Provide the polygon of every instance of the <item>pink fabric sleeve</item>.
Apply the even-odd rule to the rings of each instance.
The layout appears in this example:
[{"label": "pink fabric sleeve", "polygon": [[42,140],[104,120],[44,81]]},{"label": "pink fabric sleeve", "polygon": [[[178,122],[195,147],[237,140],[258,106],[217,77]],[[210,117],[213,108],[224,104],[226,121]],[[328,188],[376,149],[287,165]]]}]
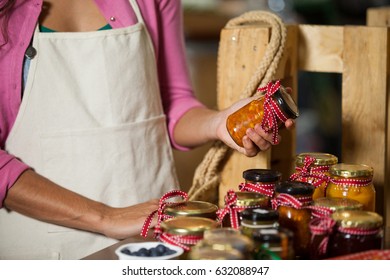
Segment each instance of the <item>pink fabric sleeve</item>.
[{"label": "pink fabric sleeve", "polygon": [[171,142],[173,147],[180,150],[188,150],[188,148],[180,146],[174,141],[173,134],[175,126],[180,118],[190,109],[196,107],[205,107],[202,103],[195,98],[189,76],[186,58],[183,27],[182,9],[180,1],[161,0],[159,9],[161,13],[161,22],[158,31],[159,45],[158,52],[158,69],[160,86],[164,109],[168,119],[168,129]]},{"label": "pink fabric sleeve", "polygon": [[0,208],[2,208],[5,197],[8,191],[23,172],[29,168],[28,166],[18,160],[13,156],[9,154],[3,150],[0,150],[0,204]]}]

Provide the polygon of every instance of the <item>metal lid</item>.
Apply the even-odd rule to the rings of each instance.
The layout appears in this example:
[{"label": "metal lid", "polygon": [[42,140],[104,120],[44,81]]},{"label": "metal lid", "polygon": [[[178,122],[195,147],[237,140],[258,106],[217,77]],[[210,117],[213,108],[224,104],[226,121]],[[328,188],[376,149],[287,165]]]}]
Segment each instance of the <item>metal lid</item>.
[{"label": "metal lid", "polygon": [[383,220],[382,216],[374,212],[369,211],[355,210],[341,210],[333,213],[331,216],[337,223],[340,226],[344,228],[354,228],[369,229],[378,228],[383,225]]},{"label": "metal lid", "polygon": [[204,239],[211,239],[215,237],[228,236],[236,235],[240,235],[242,233],[237,229],[236,229],[229,227],[224,227],[220,228],[215,228],[207,230],[204,233]]},{"label": "metal lid", "polygon": [[199,217],[183,216],[181,217],[177,217],[170,219],[161,222],[161,228],[166,232],[171,234],[180,235],[203,235],[204,231],[213,228],[217,228],[218,224],[215,220]]},{"label": "metal lid", "polygon": [[248,169],[243,172],[243,178],[248,181],[257,182],[275,182],[280,180],[282,176],[283,175],[279,172],[274,170],[266,169]]},{"label": "metal lid", "polygon": [[283,86],[280,86],[279,90],[274,93],[273,96],[274,100],[278,103],[279,107],[283,110],[288,118],[292,118],[293,119],[297,118],[299,115],[299,111],[297,106],[291,95],[289,94]]},{"label": "metal lid", "polygon": [[197,245],[193,247],[192,248],[189,254],[189,259],[194,260],[242,260],[244,259],[244,255],[240,252],[239,251],[234,249],[226,250],[219,250],[212,247],[201,245]]},{"label": "metal lid", "polygon": [[315,189],[315,187],[311,184],[306,182],[292,181],[286,181],[282,182],[276,183],[275,192],[280,193],[286,193],[292,195],[312,195]]},{"label": "metal lid", "polygon": [[305,153],[301,153],[296,156],[296,165],[299,166],[303,166],[304,162],[304,161],[307,156],[315,158],[315,162],[313,164],[317,166],[329,165],[333,165],[337,163],[338,162],[338,158],[337,157],[333,155],[328,153],[312,152],[309,152]]},{"label": "metal lid", "polygon": [[216,211],[218,210],[218,206],[215,205],[211,203],[202,201],[189,201],[181,203],[175,205],[171,205],[165,208],[164,211],[165,214],[176,217],[179,216],[216,216]]},{"label": "metal lid", "polygon": [[340,163],[334,165],[330,167],[329,172],[332,175],[348,178],[359,177],[369,177],[373,176],[373,168],[367,165],[361,164],[350,164]]},{"label": "metal lid", "polygon": [[318,206],[328,208],[333,211],[340,210],[362,210],[363,208],[363,204],[355,200],[347,198],[337,198],[323,197],[313,200],[313,203],[312,201],[313,206]]},{"label": "metal lid", "polygon": [[259,193],[253,192],[239,191],[241,192],[236,192],[237,196],[237,200],[236,205],[239,206],[258,206],[260,207],[268,205],[270,198],[266,196]]},{"label": "metal lid", "polygon": [[244,211],[240,212],[240,214],[243,220],[246,220],[255,222],[264,221],[271,222],[278,221],[279,216],[279,212],[275,210],[267,209],[255,208],[257,209],[245,209]]}]

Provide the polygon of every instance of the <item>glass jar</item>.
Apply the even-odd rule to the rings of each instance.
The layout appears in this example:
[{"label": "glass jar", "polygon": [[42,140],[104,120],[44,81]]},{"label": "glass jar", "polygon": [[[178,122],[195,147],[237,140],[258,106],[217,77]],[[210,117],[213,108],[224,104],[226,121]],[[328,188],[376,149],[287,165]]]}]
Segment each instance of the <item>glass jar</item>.
[{"label": "glass jar", "polygon": [[255,192],[243,191],[233,192],[235,191],[229,191],[225,198],[225,209],[220,209],[218,213],[225,213],[218,218],[222,221],[222,225],[225,227],[232,227],[238,230],[241,223],[241,212],[247,209],[255,209],[260,208],[265,209],[269,208],[270,202],[270,197]]},{"label": "glass jar", "polygon": [[336,229],[330,237],[328,248],[330,258],[360,252],[371,250],[378,250],[383,248],[383,220],[382,216],[374,212],[357,210],[347,210],[343,211],[337,211],[330,216],[336,223]]},{"label": "glass jar", "polygon": [[254,246],[253,241],[248,237],[244,235],[238,230],[230,228],[216,228],[205,231],[203,241],[202,239],[202,244],[213,248],[217,250],[227,251],[231,251],[233,249],[239,251],[243,255],[245,259],[251,258]]},{"label": "glass jar", "polygon": [[[272,198],[274,194],[275,184],[281,180],[282,174],[276,170],[264,169],[248,169],[243,172],[243,177],[245,181],[244,183],[240,184],[240,191],[247,191],[256,192],[267,196]],[[271,206],[269,203],[268,207],[270,208]]]},{"label": "glass jar", "polygon": [[[220,227],[217,221],[211,219],[199,217],[182,216],[169,219],[162,221],[160,225],[161,231],[158,235],[158,239],[163,242],[165,242],[182,247],[185,251],[189,251],[193,245],[197,244],[199,241],[203,240],[203,236],[205,231],[210,229]],[[187,256],[185,254],[184,258]]]},{"label": "glass jar", "polygon": [[373,174],[373,168],[369,166],[361,164],[350,164],[340,163],[330,167],[329,171],[330,173],[330,181],[326,191],[326,196],[332,198],[337,197],[353,199],[363,204],[363,210],[375,212],[375,189],[372,182]]},{"label": "glass jar", "polygon": [[285,228],[270,228],[268,229],[261,229],[253,233],[254,249],[253,258],[257,260],[290,260],[295,258],[295,255],[293,245],[293,232]]},{"label": "glass jar", "polygon": [[245,235],[252,239],[253,239],[253,232],[263,229],[278,228],[279,224],[278,222],[279,216],[278,211],[270,209],[248,209],[241,212],[241,218],[242,218],[240,227],[240,231]]},{"label": "glass jar", "polygon": [[331,154],[325,153],[312,152],[308,153],[301,153],[297,155],[295,163],[296,167],[296,172],[289,178],[296,181],[306,182],[310,183],[316,188],[313,194],[313,199],[317,199],[326,195],[326,190],[328,183],[327,179],[330,176],[329,171],[330,166],[337,164],[338,158]]},{"label": "glass jar", "polygon": [[293,181],[285,181],[277,184],[275,190],[275,197],[272,202],[273,206],[279,213],[279,223],[280,227],[289,229],[293,232],[294,238],[293,245],[294,243],[294,251],[298,259],[308,259],[310,251],[310,234],[309,223],[311,219],[311,211],[308,207],[312,201],[312,195],[314,191],[314,186],[309,183]]},{"label": "glass jar", "polygon": [[194,246],[188,254],[188,259],[193,260],[244,260],[245,258],[241,252],[235,249],[224,250],[220,250],[213,247],[212,246],[204,245],[203,242],[199,242],[198,244]]},{"label": "glass jar", "polygon": [[187,201],[182,203],[170,205],[164,209],[164,214],[174,217],[185,216],[200,217],[207,218],[215,220],[217,218],[217,214],[218,207],[212,203],[201,201]]},{"label": "glass jar", "polygon": [[333,198],[327,197],[321,197],[323,198],[314,199],[310,208],[312,211],[312,216],[315,217],[328,217],[334,212],[340,210],[361,210],[363,209],[363,205],[359,202],[355,200],[347,198],[331,197]]},{"label": "glass jar", "polygon": [[[270,100],[272,105],[275,105],[279,111],[287,118],[296,119],[299,115],[298,108],[291,96],[284,87],[280,86],[270,97],[266,94],[250,102],[235,112],[228,116],[226,124],[228,132],[237,145],[243,147],[242,138],[246,135],[246,131],[250,128],[254,128],[256,124],[261,124],[263,121],[264,111],[264,104],[270,104],[269,102],[265,103],[266,100]],[[277,122],[275,125],[280,126],[284,123],[276,116]],[[279,85],[277,82],[275,86]],[[271,109],[267,110],[271,112]]]}]

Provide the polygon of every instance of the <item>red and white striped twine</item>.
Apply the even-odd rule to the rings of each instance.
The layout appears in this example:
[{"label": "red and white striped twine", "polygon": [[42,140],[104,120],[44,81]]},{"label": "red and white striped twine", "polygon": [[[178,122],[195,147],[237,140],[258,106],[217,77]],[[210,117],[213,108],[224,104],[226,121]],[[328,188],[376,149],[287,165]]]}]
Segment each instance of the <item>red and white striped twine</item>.
[{"label": "red and white striped twine", "polygon": [[289,194],[283,193],[282,193],[278,195],[278,196],[271,200],[271,204],[273,209],[275,210],[280,206],[287,206],[292,207],[296,209],[300,209],[304,208],[309,205],[312,201],[312,196],[307,196],[295,197]]},{"label": "red and white striped twine", "polygon": [[315,218],[310,221],[309,225],[312,236],[311,239],[311,243],[315,237],[315,236],[319,235],[323,236],[323,238],[320,243],[318,247],[318,251],[322,254],[325,254],[327,250],[327,246],[329,241],[329,237],[332,233],[336,224],[334,220],[329,217],[324,217],[320,218]]},{"label": "red and white striped twine", "polygon": [[255,184],[247,182],[245,183],[240,183],[239,188],[240,191],[246,191],[259,193],[266,196],[271,197],[273,197],[274,194],[275,184]]},{"label": "red and white striped twine", "polygon": [[288,119],[280,109],[279,106],[272,97],[273,94],[279,90],[280,86],[280,82],[279,80],[274,83],[270,82],[265,86],[258,89],[258,91],[266,92],[264,96],[264,113],[261,125],[262,129],[267,132],[272,131],[273,144],[276,144],[278,141],[277,137],[279,128],[277,120],[278,119],[283,122],[284,122]]},{"label": "red and white striped twine", "polygon": [[[144,223],[140,234],[141,236],[146,237],[150,228],[151,223],[155,215],[157,214],[157,222],[156,229],[158,229],[162,221],[172,217],[168,215],[164,214],[164,209],[168,206],[180,204],[186,202],[188,199],[188,194],[182,191],[178,190],[173,190],[166,193],[160,198],[159,205],[158,209],[149,214]],[[176,197],[180,197],[184,200],[183,201],[177,202],[170,202],[166,200],[174,198]],[[155,230],[155,237],[157,233]]]},{"label": "red and white striped twine", "polygon": [[358,187],[362,187],[370,185],[372,182],[372,178],[364,179],[351,179],[353,178],[347,179],[341,179],[331,178],[330,181],[331,182],[336,185],[342,186],[346,185],[349,186]]}]

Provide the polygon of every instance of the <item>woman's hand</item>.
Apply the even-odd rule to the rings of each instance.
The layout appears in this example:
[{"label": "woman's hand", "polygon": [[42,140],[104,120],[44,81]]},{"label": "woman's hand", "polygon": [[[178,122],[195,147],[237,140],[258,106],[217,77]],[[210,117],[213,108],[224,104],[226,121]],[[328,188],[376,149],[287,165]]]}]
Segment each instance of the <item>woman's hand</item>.
[{"label": "woman's hand", "polygon": [[[235,103],[230,107],[223,111],[219,112],[219,116],[217,116],[217,135],[218,139],[222,141],[230,147],[240,152],[249,157],[255,156],[261,151],[265,151],[271,148],[271,146],[279,144],[281,141],[281,136],[278,134],[276,143],[272,143],[272,133],[268,133],[263,130],[260,123],[256,124],[254,128],[250,128],[246,131],[246,135],[242,138],[243,147],[238,146],[233,140],[229,134],[226,127],[226,121],[228,116],[256,98],[252,97],[250,98],[243,99]],[[294,120],[288,119],[285,123],[286,128],[289,129],[293,128],[295,124]]]},{"label": "woman's hand", "polygon": [[[154,211],[158,208],[159,199],[154,199],[149,201],[131,206],[122,208],[109,208],[105,211],[103,220],[102,221],[102,227],[101,232],[108,237],[109,237],[121,240],[136,235],[140,235],[143,225],[147,217]],[[150,226],[153,227],[156,223],[156,219],[153,219]]]}]

